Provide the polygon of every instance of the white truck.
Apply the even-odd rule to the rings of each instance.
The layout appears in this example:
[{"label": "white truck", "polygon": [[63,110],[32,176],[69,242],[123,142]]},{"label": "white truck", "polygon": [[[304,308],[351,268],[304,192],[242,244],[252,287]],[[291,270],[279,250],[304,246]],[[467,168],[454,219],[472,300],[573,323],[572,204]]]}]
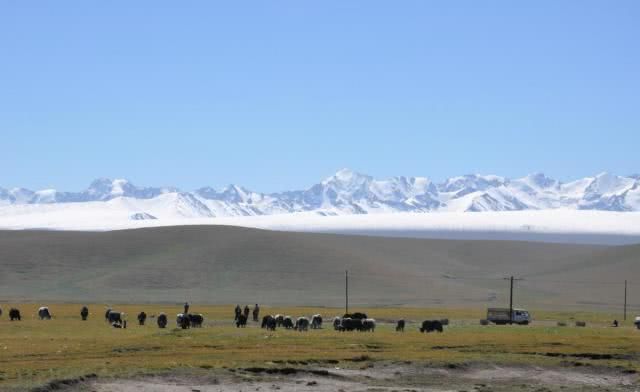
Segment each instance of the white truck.
[{"label": "white truck", "polygon": [[504,325],[513,322],[514,324],[525,325],[529,324],[531,321],[531,317],[528,311],[524,309],[518,309],[514,308],[513,311],[512,317],[510,317],[510,308],[487,308],[487,319],[488,321],[498,325]]}]

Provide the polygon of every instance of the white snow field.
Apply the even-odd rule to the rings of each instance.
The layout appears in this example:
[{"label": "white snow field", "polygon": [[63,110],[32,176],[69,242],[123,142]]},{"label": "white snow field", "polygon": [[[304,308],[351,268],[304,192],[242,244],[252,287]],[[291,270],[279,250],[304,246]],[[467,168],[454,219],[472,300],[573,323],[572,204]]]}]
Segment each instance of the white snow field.
[{"label": "white snow field", "polygon": [[228,225],[272,230],[377,235],[426,238],[531,240],[536,241],[614,244],[640,243],[640,212],[621,212],[565,209],[512,211],[468,212],[394,213],[336,215],[327,215],[317,212],[307,212],[252,216],[213,217],[205,218],[193,216],[190,209],[183,210],[181,201],[173,194],[168,194],[152,199],[117,198],[106,202],[39,204],[25,204],[0,207],[0,228],[13,230],[30,229],[100,231],[183,225]]}]

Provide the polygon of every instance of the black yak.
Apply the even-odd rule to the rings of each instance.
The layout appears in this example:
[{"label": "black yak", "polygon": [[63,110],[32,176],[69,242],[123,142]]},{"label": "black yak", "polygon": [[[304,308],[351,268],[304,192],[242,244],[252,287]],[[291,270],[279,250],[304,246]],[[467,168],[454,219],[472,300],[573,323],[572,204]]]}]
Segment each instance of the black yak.
[{"label": "black yak", "polygon": [[285,316],[283,319],[283,321],[282,326],[286,329],[290,329],[294,328],[294,324],[292,318],[289,316]]},{"label": "black yak", "polygon": [[275,317],[274,317],[270,315],[267,315],[263,317],[262,321],[261,328],[265,328],[269,330],[275,331],[276,329],[277,323]]},{"label": "black yak", "polygon": [[333,320],[333,326],[334,330],[340,330],[341,322],[341,318],[336,316]]},{"label": "black yak", "polygon": [[80,313],[81,317],[83,321],[86,321],[89,314],[89,311],[87,306],[83,306]]},{"label": "black yak", "polygon": [[9,316],[11,321],[16,321],[14,320],[20,321],[21,319],[20,311],[16,308],[11,308],[9,312]]},{"label": "black yak", "polygon": [[116,323],[122,323],[124,314],[123,312],[116,312],[110,309],[108,309],[105,315],[105,320],[111,324]]},{"label": "black yak", "polygon": [[362,321],[362,326],[360,330],[363,331],[371,331],[371,332],[375,331],[376,324],[375,319],[368,318],[363,320]]},{"label": "black yak", "polygon": [[48,319],[46,320],[50,320],[52,318],[49,310],[48,307],[40,307],[38,311],[38,315],[41,320]]},{"label": "black yak", "polygon": [[246,327],[247,321],[247,317],[242,314],[240,314],[237,319],[236,322],[236,327],[238,328],[242,327],[242,328]]},{"label": "black yak", "polygon": [[309,327],[309,319],[305,317],[299,317],[296,321],[294,328],[296,330],[301,331],[299,332],[306,331],[307,331]]},{"label": "black yak", "polygon": [[423,333],[428,333],[436,331],[439,332],[443,332],[443,326],[440,320],[424,320],[421,327],[419,330]]},{"label": "black yak", "polygon": [[403,319],[397,321],[396,330],[396,332],[404,332],[405,324],[405,320]]},{"label": "black yak", "polygon": [[273,319],[275,322],[275,318],[271,315],[266,315],[262,317],[261,328],[267,328],[267,326],[270,320]]},{"label": "black yak", "polygon": [[157,317],[157,323],[159,328],[165,328],[167,324],[167,318],[166,314],[162,313]]},{"label": "black yak", "polygon": [[137,319],[139,323],[140,326],[144,326],[147,316],[147,314],[143,311],[138,314]]},{"label": "black yak", "polygon": [[343,331],[351,331],[358,330],[358,331],[362,330],[363,326],[363,320],[361,319],[353,319],[348,317],[341,319],[340,329],[338,330]]},{"label": "black yak", "polygon": [[177,316],[176,320],[177,326],[183,329],[187,329],[191,327],[191,324],[189,316],[182,313],[178,313]]},{"label": "black yak", "polygon": [[312,316],[311,324],[311,328],[314,329],[318,329],[322,328],[322,324],[323,320],[321,315],[320,314],[316,314]]},{"label": "black yak", "polygon": [[188,317],[193,328],[201,328],[204,320],[204,318],[202,314],[188,314]]}]

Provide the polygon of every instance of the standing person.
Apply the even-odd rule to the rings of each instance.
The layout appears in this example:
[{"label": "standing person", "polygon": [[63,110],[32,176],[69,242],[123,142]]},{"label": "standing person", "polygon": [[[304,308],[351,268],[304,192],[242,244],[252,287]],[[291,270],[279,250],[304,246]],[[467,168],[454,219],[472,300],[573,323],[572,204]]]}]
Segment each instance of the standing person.
[{"label": "standing person", "polygon": [[248,318],[250,311],[250,307],[249,309],[248,305],[245,305],[244,311],[244,315],[245,319],[249,319]]},{"label": "standing person", "polygon": [[234,320],[238,320],[240,315],[242,314],[242,311],[239,305],[240,304],[238,304],[235,309],[235,316]]},{"label": "standing person", "polygon": [[253,310],[253,321],[256,322],[258,321],[259,317],[259,309],[260,311],[258,304],[255,304],[255,306]]},{"label": "standing person", "polygon": [[188,302],[185,302],[184,307],[184,312],[183,314],[187,315],[189,311],[189,308],[190,306]]}]

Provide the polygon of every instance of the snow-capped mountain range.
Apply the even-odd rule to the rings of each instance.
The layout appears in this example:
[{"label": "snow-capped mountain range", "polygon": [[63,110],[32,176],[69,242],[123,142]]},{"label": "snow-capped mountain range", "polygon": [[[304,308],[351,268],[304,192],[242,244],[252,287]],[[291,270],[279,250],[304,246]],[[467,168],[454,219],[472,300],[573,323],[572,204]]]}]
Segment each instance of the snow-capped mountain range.
[{"label": "snow-capped mountain range", "polygon": [[640,211],[640,176],[623,177],[605,173],[564,183],[540,174],[533,174],[519,179],[510,179],[493,175],[468,175],[450,178],[438,184],[425,177],[396,177],[380,180],[347,169],[343,169],[308,189],[269,194],[252,191],[237,185],[230,185],[220,191],[207,186],[191,192],[185,192],[173,187],[139,187],[126,180],[97,179],[86,190],[79,192],[63,192],[51,189],[36,191],[20,188],[8,189],[0,188],[0,208],[5,213],[37,212],[34,208],[49,210],[53,205],[74,203],[91,205],[92,209],[103,207],[105,214],[110,210],[126,208],[133,220],[173,218],[201,218],[267,215],[300,212],[311,212],[321,215],[338,215],[407,212],[421,213],[446,211],[452,212],[508,211],[560,209],[616,211]]}]

